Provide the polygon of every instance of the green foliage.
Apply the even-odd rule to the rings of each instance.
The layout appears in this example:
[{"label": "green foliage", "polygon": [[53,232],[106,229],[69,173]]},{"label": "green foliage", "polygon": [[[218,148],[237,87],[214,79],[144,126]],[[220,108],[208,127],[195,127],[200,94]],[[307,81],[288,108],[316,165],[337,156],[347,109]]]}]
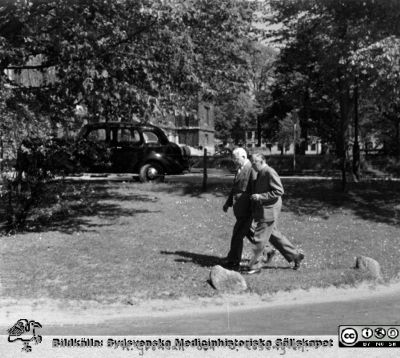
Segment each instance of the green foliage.
[{"label": "green foliage", "polygon": [[[302,128],[302,137],[306,139],[310,135],[317,135],[325,141],[335,144],[338,156],[342,158],[344,164],[347,150],[353,141],[352,137],[358,130],[358,113],[363,114],[373,108],[374,114],[369,116],[368,128],[383,141],[380,130],[389,127],[383,122],[393,122],[391,136],[396,142],[399,130],[393,130],[398,122],[386,118],[394,114],[398,88],[398,48],[397,44],[400,34],[398,19],[400,12],[400,3],[393,1],[356,0],[352,1],[316,0],[292,1],[272,0],[271,5],[277,21],[281,26],[273,33],[283,46],[277,63],[276,80],[273,96],[274,102],[269,111],[269,118],[279,117],[283,119],[290,110],[298,109]],[[361,130],[359,134],[362,140],[368,140],[372,132],[367,133],[364,114],[360,120]]]},{"label": "green foliage", "polygon": [[216,125],[217,136],[225,141],[231,138],[237,143],[243,140],[244,133],[247,128],[254,128],[257,124],[257,119],[268,104],[270,97],[270,88],[273,81],[273,76],[274,62],[277,55],[275,50],[258,42],[251,42],[246,45],[247,50],[245,57],[248,69],[247,77],[248,85],[248,90],[239,93],[227,94],[222,93],[217,96]]},{"label": "green foliage", "polygon": [[104,169],[111,166],[111,149],[104,143],[98,141],[82,138],[74,141],[72,146],[68,151],[70,162],[74,164],[73,169],[75,171],[87,171],[91,168],[95,168]]},{"label": "green foliage", "polygon": [[28,135],[35,136],[47,136],[51,131],[51,124],[47,117],[42,116],[41,118],[37,117],[26,102],[20,102],[18,99],[18,94],[10,88],[4,87],[4,83],[0,78],[0,137],[2,148],[4,158],[8,158],[10,160],[15,160],[18,147],[22,139]]},{"label": "green foliage", "polygon": [[249,39],[253,11],[251,2],[239,0],[224,0],[217,3],[209,0],[180,0],[172,1],[124,0],[120,1],[86,0],[50,1],[34,0],[30,2],[21,1],[11,2],[0,8],[0,15],[3,25],[0,35],[0,68],[24,68],[30,56],[42,55],[42,62],[35,67],[48,72],[54,71],[56,79],[37,90],[30,88],[20,88],[20,102],[27,101],[36,112],[48,113],[54,121],[64,123],[74,116],[75,105],[80,104],[88,108],[88,115],[92,120],[130,118],[134,115],[147,119],[153,115],[164,115],[191,108],[199,93],[235,92],[246,85],[246,64],[243,45]]},{"label": "green foliage", "polygon": [[400,156],[400,91],[400,53],[399,48],[400,42],[400,38],[395,36],[389,36],[377,42],[366,48],[354,53],[352,60],[358,64],[359,71],[368,84],[364,89],[365,99],[365,105],[363,109],[365,120],[362,124],[364,131],[370,135],[374,135],[375,139],[385,146],[385,150],[387,153]]},{"label": "green foliage", "polygon": [[103,144],[83,138],[77,140],[65,138],[52,138],[31,137],[24,140],[19,148],[16,167],[17,172],[24,176],[31,176],[39,177],[45,180],[51,179],[56,175],[63,175],[79,171],[84,171],[90,166],[99,166],[110,162],[111,151]]},{"label": "green foliage", "polygon": [[230,138],[232,138],[236,144],[243,141],[246,129],[255,126],[255,120],[260,110],[257,106],[254,97],[253,98],[249,92],[243,92],[235,96],[231,96],[219,106],[217,107],[215,119],[215,125],[218,137],[226,141]]},{"label": "green foliage", "polygon": [[[300,142],[300,128],[299,124],[297,120],[297,116],[295,118],[293,113],[289,113],[285,118],[279,121],[279,131],[276,136],[277,141],[282,147],[286,147],[293,143],[293,142],[297,144]],[[296,127],[294,126],[296,122]]]},{"label": "green foliage", "polygon": [[68,147],[55,141],[42,138],[34,138],[24,140],[18,152],[16,171],[13,175],[3,175],[4,190],[1,196],[6,197],[7,203],[7,227],[9,230],[14,229],[19,229],[23,227],[28,215],[32,208],[39,203],[45,191],[46,184],[53,178],[55,174],[61,170],[61,162],[64,161],[64,147]]}]

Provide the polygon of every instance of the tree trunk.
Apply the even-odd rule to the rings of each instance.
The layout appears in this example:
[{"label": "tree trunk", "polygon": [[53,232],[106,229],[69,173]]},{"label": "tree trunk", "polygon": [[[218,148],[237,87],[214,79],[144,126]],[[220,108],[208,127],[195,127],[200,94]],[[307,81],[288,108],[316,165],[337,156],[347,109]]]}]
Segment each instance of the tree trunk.
[{"label": "tree trunk", "polygon": [[[300,127],[301,125],[300,131],[302,140],[299,145],[299,154],[304,155],[308,149],[309,137],[309,129],[310,125],[309,121],[311,117],[311,110],[310,89],[310,85],[309,82],[306,86],[303,98],[302,121],[300,121]],[[311,75],[311,73],[308,74]]]},{"label": "tree trunk", "polygon": [[340,168],[342,176],[342,190],[345,191],[346,189],[347,184],[346,169],[346,153],[345,132],[345,126],[344,122],[345,120],[343,116],[342,117],[341,115],[340,120],[339,145],[338,152],[338,153],[340,160]]},{"label": "tree trunk", "polygon": [[204,148],[203,161],[203,178],[202,189],[204,192],[207,191],[207,184],[208,176],[207,172],[208,160],[207,161],[208,157],[207,150],[208,149]]},{"label": "tree trunk", "polygon": [[1,131],[0,134],[0,173],[2,173],[4,168],[3,165],[4,149],[3,137],[3,133]]},{"label": "tree trunk", "polygon": [[308,148],[308,130],[306,121],[305,120],[301,126],[300,132],[301,130],[301,135],[302,141],[300,142],[299,149],[299,154],[304,155],[305,155]]},{"label": "tree trunk", "polygon": [[353,159],[352,166],[354,178],[357,183],[360,179],[360,148],[358,138],[359,131],[358,102],[358,85],[356,81],[354,91],[354,134],[353,155]]},{"label": "tree trunk", "polygon": [[257,116],[257,146],[260,147],[261,147],[261,121],[259,116]]},{"label": "tree trunk", "polygon": [[339,87],[340,120],[339,143],[338,153],[340,158],[340,164],[342,175],[342,191],[346,191],[347,184],[346,169],[347,156],[346,153],[346,132],[348,124],[350,93],[349,85],[347,83],[340,74],[338,83]]},{"label": "tree trunk", "polygon": [[307,87],[304,94],[303,102],[302,119],[300,123],[301,128],[300,129],[302,141],[300,142],[299,149],[299,154],[304,155],[305,155],[308,148],[308,128],[309,124],[308,122],[310,115],[310,98],[309,91],[308,87]]},{"label": "tree trunk", "polygon": [[400,158],[400,118],[398,117],[397,116],[396,127],[396,155],[399,160]]}]

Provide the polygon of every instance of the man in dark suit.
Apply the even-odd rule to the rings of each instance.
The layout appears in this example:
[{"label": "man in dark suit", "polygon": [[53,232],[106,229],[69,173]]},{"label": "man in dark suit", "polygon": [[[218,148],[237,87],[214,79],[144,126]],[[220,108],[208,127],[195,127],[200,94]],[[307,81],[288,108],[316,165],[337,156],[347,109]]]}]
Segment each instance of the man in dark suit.
[{"label": "man in dark suit", "polygon": [[234,179],[232,188],[228,197],[223,207],[223,211],[227,212],[229,207],[233,207],[233,212],[236,218],[236,222],[234,226],[231,240],[230,249],[224,266],[227,268],[236,270],[240,268],[240,264],[243,248],[243,240],[246,235],[251,242],[253,239],[253,234],[251,230],[251,226],[252,220],[250,199],[253,173],[251,162],[247,158],[247,152],[242,148],[237,148],[232,153],[234,161],[238,168],[237,172]]},{"label": "man in dark suit", "polygon": [[304,257],[284,235],[277,230],[277,221],[281,211],[282,201],[281,196],[285,193],[279,176],[276,171],[267,164],[264,156],[260,153],[252,155],[252,165],[257,174],[252,191],[251,200],[252,214],[255,227],[254,241],[255,245],[254,251],[254,255],[250,261],[248,274],[259,273],[261,268],[261,259],[263,252],[272,255],[273,249],[270,244],[280,252],[288,262],[293,262],[295,270],[299,269],[300,264]]}]

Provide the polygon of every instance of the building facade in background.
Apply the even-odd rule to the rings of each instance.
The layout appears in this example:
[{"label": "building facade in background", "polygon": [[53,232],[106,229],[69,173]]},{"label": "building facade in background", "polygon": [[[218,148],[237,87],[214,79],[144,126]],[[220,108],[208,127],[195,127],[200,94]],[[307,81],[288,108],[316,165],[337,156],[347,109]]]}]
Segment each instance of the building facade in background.
[{"label": "building facade in background", "polygon": [[162,122],[155,120],[154,123],[165,131],[170,141],[190,147],[191,155],[202,155],[204,150],[207,149],[208,154],[213,155],[215,152],[215,109],[211,99],[207,97],[199,97],[197,105],[197,109],[184,116],[185,115],[172,116],[162,123]]},{"label": "building facade in background", "polygon": [[[254,148],[260,148],[264,149],[267,154],[275,155],[282,154],[293,154],[294,150],[294,145],[291,143],[286,145],[282,145],[278,143],[271,143],[266,141],[262,137],[261,142],[261,147],[258,147],[257,132],[256,128],[251,128],[245,132],[245,147],[250,150]],[[309,137],[307,147],[305,153],[307,155],[317,155],[322,154],[323,144],[318,137]]]}]

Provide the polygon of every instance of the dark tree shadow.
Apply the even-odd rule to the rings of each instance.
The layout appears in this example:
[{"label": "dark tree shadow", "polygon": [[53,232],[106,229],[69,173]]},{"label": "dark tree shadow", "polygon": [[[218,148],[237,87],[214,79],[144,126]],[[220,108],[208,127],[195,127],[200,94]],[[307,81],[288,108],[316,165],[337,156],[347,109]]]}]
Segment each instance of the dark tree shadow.
[{"label": "dark tree shadow", "polygon": [[213,181],[208,183],[206,192],[203,189],[201,183],[195,182],[183,182],[179,181],[169,182],[166,184],[158,186],[153,189],[154,192],[163,192],[176,194],[184,196],[196,197],[200,197],[205,194],[209,194],[213,195],[217,197],[224,197],[228,195],[231,188],[232,178],[227,181],[226,179],[220,180],[213,178]]},{"label": "dark tree shadow", "polygon": [[109,183],[54,183],[47,185],[45,195],[38,204],[33,209],[24,227],[18,232],[34,232],[57,231],[70,234],[79,231],[94,231],[101,227],[112,225],[114,221],[122,217],[127,217],[131,218],[139,214],[160,212],[158,210],[136,209],[123,207],[120,203],[129,201],[136,202],[157,202],[158,200],[154,195],[138,194],[124,194],[123,191],[118,191],[118,187],[110,187]]},{"label": "dark tree shadow", "polygon": [[[400,226],[400,182],[380,180],[372,181],[365,181],[357,183],[352,182],[348,184],[346,192],[341,191],[341,180],[332,180],[310,179],[306,180],[285,178],[282,180],[285,191],[283,198],[283,211],[295,213],[300,216],[314,216],[329,219],[330,215],[342,209],[350,210],[357,216],[365,220],[393,225]],[[169,192],[184,196],[201,197],[204,193],[201,184],[201,177],[197,177],[197,181],[183,176],[181,179],[160,187],[155,190]],[[232,177],[221,176],[220,178],[214,177],[207,187],[207,194],[222,198],[228,195],[232,182]]]},{"label": "dark tree shadow", "polygon": [[[348,184],[346,193],[342,191],[340,180],[325,180],[311,179],[307,180],[284,178],[282,180],[285,191],[283,198],[283,211],[291,212],[300,216],[312,216],[329,219],[330,215],[342,209],[350,210],[357,216],[365,220],[393,225],[400,226],[400,182],[380,180],[374,181],[365,181],[357,183],[352,182]],[[152,187],[152,193],[165,192],[183,196],[200,197],[206,194],[221,198],[226,198],[231,188],[233,177],[223,174],[209,178],[206,193],[202,189],[201,177],[192,178],[183,176],[168,183]],[[130,197],[121,196],[120,200],[153,201],[152,197],[147,195],[139,195]]]},{"label": "dark tree shadow", "polygon": [[[158,211],[127,209],[121,209],[121,207],[117,205],[100,204],[92,207],[93,212],[89,214],[76,213],[68,217],[63,215],[51,217],[49,221],[40,221],[34,226],[29,227],[26,231],[34,232],[57,231],[69,234],[73,234],[75,232],[84,232],[97,231],[98,228],[114,225],[108,221],[122,217],[133,217],[137,215],[146,213],[150,214]],[[106,219],[109,223],[105,223],[105,220],[99,220],[97,223],[90,219],[95,216]]]},{"label": "dark tree shadow", "polygon": [[[187,176],[183,175],[160,185],[142,186],[144,191],[140,192],[142,184],[127,182],[123,185],[137,189],[136,193],[127,195],[121,188],[121,183],[107,182],[82,182],[66,184],[66,191],[61,191],[62,207],[46,217],[39,217],[28,225],[25,230],[32,231],[58,230],[69,233],[85,230],[93,230],[97,227],[106,226],[106,221],[95,220],[96,216],[102,217],[113,220],[122,217],[132,217],[139,214],[151,213],[155,211],[124,208],[120,203],[132,201],[146,203],[157,202],[157,193],[169,193],[176,195],[195,197],[201,198],[205,193],[202,189],[201,176]],[[349,210],[355,215],[365,220],[393,225],[400,226],[400,182],[388,181],[377,181],[354,183],[349,183],[347,192],[342,192],[339,180],[304,180],[284,178],[283,183],[285,191],[283,198],[283,211],[291,212],[301,217],[311,216],[329,219],[330,215],[343,210]],[[230,190],[233,176],[222,174],[209,178],[206,195],[211,195],[222,199],[226,197]],[[56,195],[50,192],[43,202],[44,207],[57,204]],[[201,255],[196,259],[200,262],[208,262],[209,256]],[[5,206],[0,206],[0,218],[5,216]],[[195,261],[194,255],[190,260]]]},{"label": "dark tree shadow", "polygon": [[284,182],[286,192],[283,201],[283,211],[290,211],[301,216],[305,215],[321,217],[325,219],[329,218],[330,214],[342,209],[348,209],[361,218],[370,221],[389,224],[397,226],[400,225],[400,209],[398,206],[400,203],[400,183],[380,181],[355,183],[349,183],[346,192],[342,192],[339,181],[307,181],[302,183],[291,181]]}]

